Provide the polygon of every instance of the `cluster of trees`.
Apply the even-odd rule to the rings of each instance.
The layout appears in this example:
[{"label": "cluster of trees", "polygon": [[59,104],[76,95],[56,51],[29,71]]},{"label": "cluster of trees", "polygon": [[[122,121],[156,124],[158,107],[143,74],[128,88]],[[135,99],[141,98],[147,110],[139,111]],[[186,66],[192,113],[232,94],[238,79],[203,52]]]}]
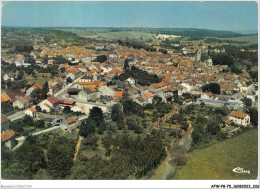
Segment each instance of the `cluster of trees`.
[{"label": "cluster of trees", "polygon": [[6,115],[7,115],[13,112],[14,110],[14,109],[10,102],[8,101],[6,102],[1,102],[1,113],[2,113]]},{"label": "cluster of trees", "polygon": [[105,122],[103,113],[101,108],[97,107],[93,107],[90,111],[89,117],[83,121],[80,127],[80,131],[79,134],[84,137],[89,137],[87,136],[95,135],[95,133],[102,134],[105,129]]},{"label": "cluster of trees", "polygon": [[16,151],[12,151],[6,148],[2,142],[2,159],[1,163],[2,167],[2,177],[6,179],[13,179],[18,180],[27,179],[39,179],[43,180],[48,179],[63,179],[70,174],[70,170],[73,164],[73,157],[74,153],[75,141],[74,141],[63,136],[43,135],[39,136],[28,136],[25,141],[23,145],[18,149]]},{"label": "cluster of trees", "polygon": [[212,92],[214,94],[220,94],[220,88],[219,84],[215,83],[208,83],[210,84],[206,84],[202,86],[202,91],[205,92]]},{"label": "cluster of trees", "polygon": [[66,59],[61,55],[55,57],[52,59],[56,61],[53,63],[60,65],[61,64],[65,64],[70,62],[70,61]]},{"label": "cluster of trees", "polygon": [[133,77],[135,80],[137,84],[144,86],[148,86],[154,83],[158,83],[161,82],[162,79],[160,78],[155,74],[150,74],[147,72],[143,70],[140,70],[134,66],[131,66],[131,69],[125,69],[125,73],[122,74],[118,76],[117,75],[112,79],[117,80],[124,81],[130,77]]},{"label": "cluster of trees", "polygon": [[23,134],[24,135],[28,135],[27,131],[26,133],[26,128],[31,127],[35,127],[40,129],[45,128],[45,124],[43,120],[34,120],[29,116],[27,115],[22,118],[14,121],[12,121],[10,128],[15,131],[16,135],[18,136]]},{"label": "cluster of trees", "polygon": [[147,136],[143,138],[139,137],[134,138],[124,134],[119,136],[114,137],[109,134],[102,138],[102,143],[105,148],[107,152],[107,156],[111,156],[110,160],[106,160],[97,155],[91,158],[82,158],[77,161],[73,167],[71,171],[71,179],[118,179],[139,178],[143,177],[148,171],[156,167],[160,162],[164,158],[165,154],[164,146],[160,137],[158,136]]},{"label": "cluster of trees", "polygon": [[212,136],[216,136],[218,140],[221,140],[226,138],[226,133],[223,133],[221,130],[221,126],[223,123],[223,117],[219,114],[213,114],[208,120],[207,118],[198,116],[195,120],[194,125],[194,129],[192,133],[192,137],[194,144],[204,143],[208,143],[212,140]]},{"label": "cluster of trees", "polygon": [[120,40],[118,40],[118,44],[122,46],[126,46],[130,48],[139,49],[145,49],[146,51],[153,52],[158,51],[155,48],[148,46],[145,44],[137,41],[131,40],[133,41],[128,40],[124,41]]},{"label": "cluster of trees", "polygon": [[92,62],[100,62],[101,63],[106,61],[107,60],[107,56],[103,55],[100,55],[96,57]]}]

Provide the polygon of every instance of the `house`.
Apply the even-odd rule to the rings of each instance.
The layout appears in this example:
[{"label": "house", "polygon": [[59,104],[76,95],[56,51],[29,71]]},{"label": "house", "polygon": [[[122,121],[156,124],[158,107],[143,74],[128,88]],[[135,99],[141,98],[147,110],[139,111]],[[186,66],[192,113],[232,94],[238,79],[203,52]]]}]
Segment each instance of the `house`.
[{"label": "house", "polygon": [[67,106],[71,107],[75,105],[77,103],[75,101],[67,100],[59,100],[60,106]]},{"label": "house", "polygon": [[6,115],[5,117],[5,115],[1,113],[1,132],[7,130],[9,130],[10,122],[10,121],[7,117]]},{"label": "house", "polygon": [[78,117],[74,116],[75,117],[71,117],[65,120],[65,122],[61,123],[61,128],[65,130],[69,129],[70,130],[74,130],[79,126],[79,122]]},{"label": "house", "polygon": [[26,95],[29,96],[30,96],[32,92],[36,89],[41,89],[44,87],[39,83],[37,83],[35,84],[28,89],[26,91]]},{"label": "house", "polygon": [[187,105],[192,104],[192,99],[188,99],[184,100],[184,103]]},{"label": "house", "polygon": [[116,92],[114,96],[116,99],[120,99],[123,98],[123,91],[119,91],[117,92]]},{"label": "house", "polygon": [[101,93],[102,92],[99,92],[96,88],[92,87],[86,87],[78,93],[78,99],[84,101],[96,101],[99,97],[100,99]]},{"label": "house", "polygon": [[1,100],[2,104],[4,102],[10,102],[10,101],[9,97],[4,94],[1,94]]},{"label": "house", "polygon": [[127,88],[128,91],[127,91],[131,98],[135,99],[136,98],[139,96],[139,92],[134,88]]},{"label": "house", "polygon": [[212,99],[213,97],[213,93],[209,92],[205,93],[203,93],[201,94],[201,98],[206,99]]},{"label": "house", "polygon": [[12,130],[8,130],[1,133],[1,140],[5,145],[7,148],[12,149],[15,145],[16,144],[15,139],[15,132]]},{"label": "house", "polygon": [[247,126],[249,123],[250,125],[250,116],[248,114],[236,111],[232,111],[229,115],[229,119],[230,119],[235,123],[240,125]]},{"label": "house", "polygon": [[55,97],[50,97],[40,103],[39,104],[40,108],[41,106],[42,111],[45,110],[46,112],[50,112],[52,108],[53,109],[57,111],[58,109],[59,111],[59,99],[58,99]]},{"label": "house", "polygon": [[13,103],[13,107],[18,107],[20,109],[25,109],[32,105],[32,98],[27,96],[22,98],[21,98],[17,100],[14,102]]},{"label": "house", "polygon": [[144,98],[145,99],[147,103],[152,103],[153,97],[152,93],[148,92],[146,92]]},{"label": "house", "polygon": [[25,115],[27,115],[33,118],[37,117],[36,116],[36,110],[34,108],[30,108],[24,111]]},{"label": "house", "polygon": [[15,76],[11,74],[6,73],[3,77],[3,78],[5,81],[9,80],[14,81]]},{"label": "house", "polygon": [[135,79],[132,77],[128,77],[130,78],[126,79],[126,82],[130,84],[132,86],[136,85],[135,84]]},{"label": "house", "polygon": [[106,86],[102,86],[97,90],[102,93],[100,94],[103,96],[108,96],[113,97],[115,95],[115,91],[105,85]]},{"label": "house", "polygon": [[81,71],[76,68],[67,68],[66,70],[67,76],[66,74],[66,78],[70,78],[69,77],[73,80],[74,80],[80,76]]},{"label": "house", "polygon": [[91,77],[87,75],[84,76],[79,79],[79,82],[91,82],[92,81],[92,77]]},{"label": "house", "polygon": [[143,105],[145,103],[145,99],[141,96],[139,96],[136,98],[136,102],[139,104]]},{"label": "house", "polygon": [[37,118],[42,120],[46,123],[44,124],[49,124],[53,126],[57,126],[59,125],[65,121],[65,117],[60,115],[44,114],[39,114],[37,117]]},{"label": "house", "polygon": [[11,103],[12,103],[21,98],[25,96],[25,94],[20,90],[22,89],[15,89],[13,90],[7,90],[4,92],[3,93],[5,96],[9,98]]}]

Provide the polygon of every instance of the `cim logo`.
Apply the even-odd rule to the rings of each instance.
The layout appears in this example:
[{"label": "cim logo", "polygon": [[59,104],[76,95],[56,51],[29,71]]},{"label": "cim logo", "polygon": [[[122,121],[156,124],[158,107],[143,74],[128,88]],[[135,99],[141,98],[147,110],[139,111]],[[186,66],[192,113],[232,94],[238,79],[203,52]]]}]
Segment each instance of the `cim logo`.
[{"label": "cim logo", "polygon": [[244,170],[243,168],[237,167],[238,168],[234,168],[232,171],[236,173],[245,173],[250,174],[250,171],[248,170]]}]

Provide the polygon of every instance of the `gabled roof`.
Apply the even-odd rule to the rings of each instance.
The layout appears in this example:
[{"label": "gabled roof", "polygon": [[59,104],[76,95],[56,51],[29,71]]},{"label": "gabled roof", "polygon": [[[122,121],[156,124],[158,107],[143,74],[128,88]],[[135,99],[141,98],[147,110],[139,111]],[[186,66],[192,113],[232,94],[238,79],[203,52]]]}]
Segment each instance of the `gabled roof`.
[{"label": "gabled roof", "polygon": [[4,142],[11,138],[15,135],[15,132],[13,130],[9,130],[5,132],[2,132],[1,135],[1,141]]},{"label": "gabled roof", "polygon": [[145,94],[147,98],[149,98],[153,97],[152,93],[148,92],[145,93]]},{"label": "gabled roof", "polygon": [[12,103],[13,102],[17,100],[17,98],[15,97],[21,96],[19,97],[24,96],[26,95],[20,90],[22,89],[15,89],[13,90],[6,90],[5,92],[6,96],[8,96]]},{"label": "gabled roof", "polygon": [[115,97],[123,98],[123,91],[118,91],[120,92],[116,92],[114,96]]},{"label": "gabled roof", "polygon": [[24,97],[18,100],[20,103],[25,103],[31,100],[32,100],[32,98],[28,96],[27,96],[25,97]]},{"label": "gabled roof", "polygon": [[66,122],[67,124],[71,124],[75,122],[76,120],[72,117],[71,117],[67,119]]},{"label": "gabled roof", "polygon": [[230,116],[244,119],[248,114],[240,112],[234,111],[233,111],[228,115]]},{"label": "gabled roof", "polygon": [[4,94],[1,94],[1,102],[5,102],[10,100],[10,98]]},{"label": "gabled roof", "polygon": [[53,96],[51,98],[50,96],[47,100],[52,104],[56,104],[55,103],[59,102],[59,99]]},{"label": "gabled roof", "polygon": [[2,112],[1,115],[1,124],[6,123],[4,122],[11,121],[6,117],[8,116],[5,116]]}]

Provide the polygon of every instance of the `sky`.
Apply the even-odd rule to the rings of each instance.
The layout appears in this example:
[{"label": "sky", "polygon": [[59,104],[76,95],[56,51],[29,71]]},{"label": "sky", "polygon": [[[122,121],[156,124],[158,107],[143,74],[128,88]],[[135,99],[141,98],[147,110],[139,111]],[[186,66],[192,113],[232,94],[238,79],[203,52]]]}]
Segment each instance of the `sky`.
[{"label": "sky", "polygon": [[165,27],[170,28],[195,28],[219,30],[237,31],[244,30],[258,30],[258,6],[256,2],[231,2],[193,2],[163,1],[159,2],[145,1],[129,1],[125,2],[121,1],[113,1],[108,2],[102,1],[78,1],[74,2],[68,1],[59,1],[53,2],[49,1],[45,2],[41,1],[36,2],[30,1],[18,1],[10,2],[3,2],[2,9],[2,13],[1,26],[8,26],[33,27],[146,27],[161,28]]}]

